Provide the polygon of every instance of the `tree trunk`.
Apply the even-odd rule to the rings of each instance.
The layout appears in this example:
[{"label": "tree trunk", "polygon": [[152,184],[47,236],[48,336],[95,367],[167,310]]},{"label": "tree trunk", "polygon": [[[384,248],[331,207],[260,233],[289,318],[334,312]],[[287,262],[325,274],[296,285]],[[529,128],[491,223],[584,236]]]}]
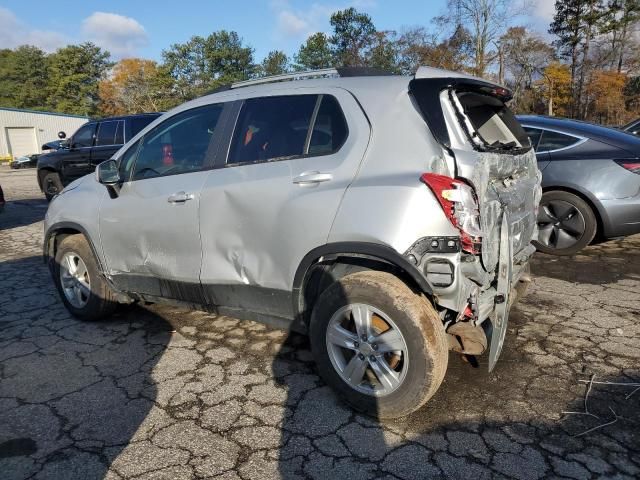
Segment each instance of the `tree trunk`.
[{"label": "tree trunk", "polygon": [[579,80],[577,100],[578,112],[578,118],[583,119],[586,113],[586,104],[583,111],[582,99],[584,88],[584,84],[585,74],[588,63],[588,57],[590,45],[592,31],[590,26],[586,29],[585,38],[582,59],[582,64],[580,70],[580,76]]}]

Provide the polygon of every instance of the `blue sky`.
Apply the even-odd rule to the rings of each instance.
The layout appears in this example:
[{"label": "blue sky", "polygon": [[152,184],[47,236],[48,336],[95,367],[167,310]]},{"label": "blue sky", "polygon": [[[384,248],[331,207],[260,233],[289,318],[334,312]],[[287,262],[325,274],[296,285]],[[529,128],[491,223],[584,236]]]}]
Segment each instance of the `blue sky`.
[{"label": "blue sky", "polygon": [[[89,40],[109,50],[116,59],[133,56],[161,60],[161,51],[173,43],[186,42],[192,35],[206,35],[216,30],[224,29],[237,31],[248,45],[254,47],[256,60],[261,60],[270,50],[279,49],[292,56],[309,34],[318,31],[329,31],[329,17],[331,12],[351,6],[370,14],[377,28],[381,30],[400,30],[404,27],[419,25],[431,26],[431,20],[434,16],[446,13],[446,0],[314,0],[238,0],[234,1],[212,0],[157,0],[153,1],[113,0],[106,2],[55,0],[4,0],[0,9],[0,48],[11,48],[24,43],[34,44],[48,51],[69,43],[75,43]],[[514,22],[528,25],[544,33],[553,12],[553,0],[524,0],[528,15],[519,16]]]}]

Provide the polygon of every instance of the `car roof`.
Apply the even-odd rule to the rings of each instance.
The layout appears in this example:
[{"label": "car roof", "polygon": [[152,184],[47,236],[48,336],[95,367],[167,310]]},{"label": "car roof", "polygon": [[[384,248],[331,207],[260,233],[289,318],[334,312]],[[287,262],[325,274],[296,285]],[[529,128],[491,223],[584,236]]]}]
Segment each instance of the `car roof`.
[{"label": "car roof", "polygon": [[541,116],[533,115],[517,115],[516,117],[522,124],[534,127],[545,128],[592,139],[623,148],[628,147],[633,147],[640,150],[640,138],[632,134],[619,129],[607,127],[589,122],[558,117]]},{"label": "car roof", "polygon": [[148,112],[144,113],[135,114],[116,116],[92,119],[89,121],[94,122],[105,121],[122,120],[134,118],[145,117],[145,116],[156,117],[161,115],[165,112]]}]

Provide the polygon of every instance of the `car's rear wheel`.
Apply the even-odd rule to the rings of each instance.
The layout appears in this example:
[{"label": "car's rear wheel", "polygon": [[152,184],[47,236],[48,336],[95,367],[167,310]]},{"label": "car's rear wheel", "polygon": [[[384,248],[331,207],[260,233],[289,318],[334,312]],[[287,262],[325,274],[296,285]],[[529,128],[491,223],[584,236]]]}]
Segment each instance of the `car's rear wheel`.
[{"label": "car's rear wheel", "polygon": [[398,278],[387,272],[365,271],[348,275],[328,287],[320,296],[313,311],[310,327],[311,347],[321,376],[342,398],[356,409],[381,418],[392,418],[406,415],[418,409],[437,391],[443,379],[448,364],[448,343],[442,322],[432,305],[421,295],[414,292]]},{"label": "car's rear wheel", "polygon": [[62,300],[69,312],[80,319],[89,321],[100,320],[111,315],[115,311],[117,304],[113,297],[113,293],[105,280],[100,274],[96,260],[86,239],[81,235],[72,235],[63,239],[56,252],[53,273],[53,278]]},{"label": "car's rear wheel", "polygon": [[47,200],[49,201],[56,195],[62,191],[64,187],[57,172],[46,172],[42,177],[42,185],[43,191]]},{"label": "car's rear wheel", "polygon": [[534,244],[539,251],[550,254],[559,255],[570,255],[574,254],[589,244],[593,239],[597,230],[597,222],[594,212],[583,199],[571,193],[563,191],[550,191],[544,193],[541,200],[537,219],[539,232],[538,239]]}]

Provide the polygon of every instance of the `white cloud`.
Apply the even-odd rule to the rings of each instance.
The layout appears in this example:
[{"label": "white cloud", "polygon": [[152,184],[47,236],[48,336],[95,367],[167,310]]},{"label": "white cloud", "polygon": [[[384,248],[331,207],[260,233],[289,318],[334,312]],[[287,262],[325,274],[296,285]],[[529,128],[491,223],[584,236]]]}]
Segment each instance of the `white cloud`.
[{"label": "white cloud", "polygon": [[82,32],[84,37],[110,52],[115,59],[119,59],[134,56],[138,53],[139,49],[148,45],[149,41],[148,35],[144,28],[139,22],[132,18],[117,14],[102,12],[96,12],[82,21]]},{"label": "white cloud", "polygon": [[555,0],[535,0],[531,13],[532,16],[535,17],[541,21],[547,23],[551,23],[552,20],[555,13]]},{"label": "white cloud", "polygon": [[298,37],[309,30],[309,22],[292,11],[285,10],[280,12],[278,15],[277,24],[278,31],[282,32],[284,35]]},{"label": "white cloud", "polygon": [[330,15],[335,12],[352,6],[360,10],[365,10],[370,9],[376,6],[376,0],[353,0],[338,4],[313,3],[311,6],[304,8],[296,8],[291,4],[289,0],[272,0],[271,8],[277,16],[276,29],[276,37],[303,40],[313,33],[320,31],[324,31],[328,29]]},{"label": "white cloud", "polygon": [[64,35],[60,33],[52,31],[35,29],[18,19],[13,12],[6,8],[0,7],[0,46],[3,48],[14,48],[21,45],[33,45],[38,47],[45,51],[50,52],[69,43],[69,39]]}]

